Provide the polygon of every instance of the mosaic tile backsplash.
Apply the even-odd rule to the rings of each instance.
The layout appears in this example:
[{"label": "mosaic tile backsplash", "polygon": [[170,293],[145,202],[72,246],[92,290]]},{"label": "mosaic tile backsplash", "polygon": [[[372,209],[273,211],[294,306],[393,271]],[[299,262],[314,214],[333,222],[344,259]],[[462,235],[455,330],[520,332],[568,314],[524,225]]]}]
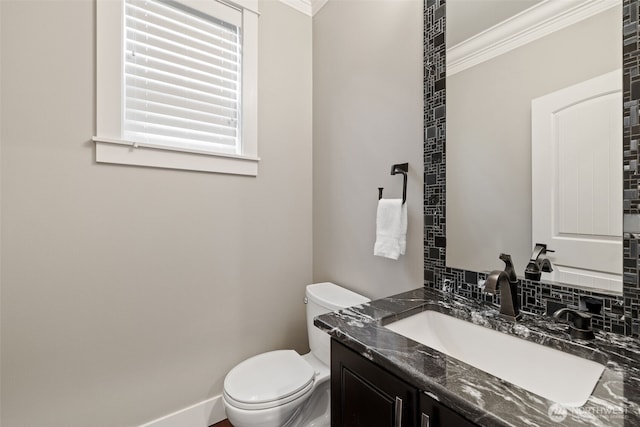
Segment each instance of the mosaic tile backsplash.
[{"label": "mosaic tile backsplash", "polygon": [[[638,335],[640,331],[640,279],[638,272],[640,237],[640,175],[638,171],[640,131],[640,42],[638,21],[639,9],[639,0],[623,0],[623,93],[624,107],[623,149],[624,187],[623,296],[614,296],[552,283],[543,283],[521,279],[520,292],[522,310],[539,314],[550,313],[563,306],[585,309],[595,298],[603,303],[600,314],[594,314],[592,322],[594,328],[625,335]],[[425,0],[424,9],[424,220],[424,286],[428,288],[447,289],[469,298],[479,299],[499,304],[499,295],[493,296],[482,293],[476,283],[486,278],[486,274],[445,267],[446,237],[446,56],[445,36],[446,22],[446,0]]]}]

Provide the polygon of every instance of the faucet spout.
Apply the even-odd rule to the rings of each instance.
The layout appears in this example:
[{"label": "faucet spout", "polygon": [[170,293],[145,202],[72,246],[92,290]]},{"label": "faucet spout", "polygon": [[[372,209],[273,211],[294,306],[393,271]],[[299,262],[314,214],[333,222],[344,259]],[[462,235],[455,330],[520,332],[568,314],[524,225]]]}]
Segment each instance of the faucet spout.
[{"label": "faucet spout", "polygon": [[540,264],[540,268],[542,272],[546,272],[549,273],[553,271],[552,265],[549,259],[545,258],[544,258]]},{"label": "faucet spout", "polygon": [[500,313],[502,316],[510,320],[516,320],[520,317],[519,306],[519,301],[517,291],[517,280],[514,282],[511,281],[509,276],[505,271],[495,270],[489,274],[485,282],[485,292],[495,295],[498,288],[501,294]]}]

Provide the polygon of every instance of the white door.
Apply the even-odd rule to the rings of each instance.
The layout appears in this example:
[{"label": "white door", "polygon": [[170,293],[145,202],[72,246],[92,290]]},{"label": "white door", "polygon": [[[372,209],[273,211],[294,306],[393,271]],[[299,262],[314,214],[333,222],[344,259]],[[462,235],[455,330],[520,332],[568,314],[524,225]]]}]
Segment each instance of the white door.
[{"label": "white door", "polygon": [[618,70],[532,100],[532,244],[543,243],[557,252],[548,255],[555,271],[551,274],[543,273],[543,279],[593,287],[607,290],[622,291],[622,92],[621,71]]}]

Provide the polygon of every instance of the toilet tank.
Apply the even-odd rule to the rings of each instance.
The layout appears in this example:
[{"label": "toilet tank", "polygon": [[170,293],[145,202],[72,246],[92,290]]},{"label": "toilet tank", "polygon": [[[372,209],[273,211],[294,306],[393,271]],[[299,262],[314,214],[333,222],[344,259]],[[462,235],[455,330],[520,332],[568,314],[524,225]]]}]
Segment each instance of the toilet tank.
[{"label": "toilet tank", "polygon": [[329,366],[330,362],[330,336],[312,324],[315,316],[348,307],[365,303],[370,301],[368,298],[329,282],[325,282],[306,286],[306,307],[307,325],[310,349],[315,356],[326,365]]}]

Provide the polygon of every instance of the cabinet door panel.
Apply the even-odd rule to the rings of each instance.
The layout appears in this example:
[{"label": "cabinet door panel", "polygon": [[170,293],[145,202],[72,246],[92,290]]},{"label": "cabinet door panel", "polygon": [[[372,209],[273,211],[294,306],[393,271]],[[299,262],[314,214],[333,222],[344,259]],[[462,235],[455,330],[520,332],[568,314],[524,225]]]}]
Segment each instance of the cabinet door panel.
[{"label": "cabinet door panel", "polygon": [[395,400],[391,400],[390,396],[374,387],[369,383],[345,368],[343,371],[342,386],[344,396],[348,398],[342,400],[343,425],[353,427],[384,427],[393,426],[395,411]]},{"label": "cabinet door panel", "polygon": [[420,427],[471,427],[476,425],[469,421],[457,413],[445,406],[423,394],[420,395]]},{"label": "cabinet door panel", "polygon": [[416,409],[417,389],[401,380],[338,342],[332,339],[331,346],[331,427],[415,427],[416,418]]}]

